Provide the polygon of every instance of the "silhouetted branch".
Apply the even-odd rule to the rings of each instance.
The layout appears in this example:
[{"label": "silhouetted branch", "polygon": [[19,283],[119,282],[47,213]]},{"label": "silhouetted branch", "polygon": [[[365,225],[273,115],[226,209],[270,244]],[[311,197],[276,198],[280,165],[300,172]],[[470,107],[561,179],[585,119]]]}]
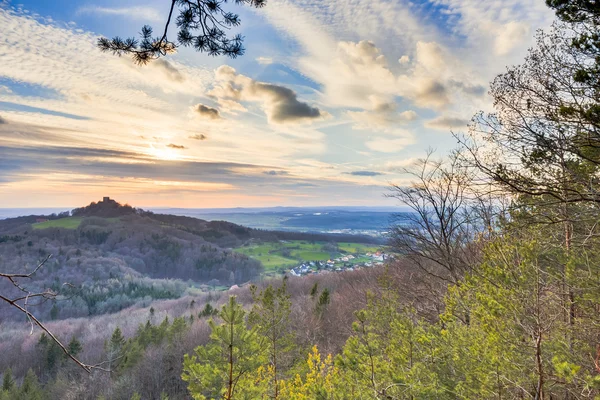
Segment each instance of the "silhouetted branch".
[{"label": "silhouetted branch", "polygon": [[[162,36],[153,38],[152,35],[153,29],[147,25],[143,26],[140,33],[141,39],[113,37],[113,39],[103,38],[98,39],[98,47],[105,52],[110,52],[119,56],[126,54],[131,55],[135,63],[144,65],[152,60],[175,52],[179,46],[191,46],[200,52],[205,52],[213,56],[225,55],[234,58],[244,54],[243,37],[238,34],[231,37],[226,36],[226,31],[241,24],[240,15],[226,11],[222,7],[228,0],[172,0],[171,5]],[[178,28],[177,41],[168,40],[168,32],[176,5],[180,13],[176,20]],[[256,8],[261,8],[266,4],[266,0],[234,0],[235,4],[241,5],[246,4]]]},{"label": "silhouetted branch", "polygon": [[[58,345],[65,355],[88,373],[94,369],[98,369],[104,371],[109,371],[101,366],[104,362],[94,365],[89,365],[84,363],[75,357],[49,329],[34,315],[28,309],[30,299],[35,298],[42,298],[46,300],[54,299],[58,294],[48,289],[42,292],[32,292],[27,290],[16,281],[17,278],[30,278],[44,266],[51,256],[50,254],[40,262],[34,270],[29,273],[14,274],[10,273],[4,273],[0,272],[0,278],[6,278],[16,288],[20,291],[26,294],[19,297],[11,298],[4,294],[0,294],[0,300],[15,308],[25,315],[31,325],[31,329],[30,334],[32,334],[35,324],[41,329]],[[22,306],[19,302],[23,302]]]}]

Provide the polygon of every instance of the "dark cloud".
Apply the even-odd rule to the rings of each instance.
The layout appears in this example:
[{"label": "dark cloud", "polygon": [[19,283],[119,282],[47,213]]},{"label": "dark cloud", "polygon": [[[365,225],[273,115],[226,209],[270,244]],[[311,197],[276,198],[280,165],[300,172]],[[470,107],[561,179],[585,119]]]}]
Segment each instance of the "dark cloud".
[{"label": "dark cloud", "polygon": [[346,172],[345,174],[349,175],[358,176],[365,176],[369,177],[376,176],[385,175],[382,173],[374,171],[360,170],[361,171],[356,171]]},{"label": "dark cloud", "polygon": [[472,84],[454,80],[450,81],[450,85],[459,90],[460,90],[466,94],[474,96],[479,97],[483,96],[486,92],[486,87],[479,85],[472,85]]},{"label": "dark cloud", "polygon": [[198,113],[201,117],[209,119],[216,120],[221,118],[219,110],[202,104],[198,104],[193,107],[193,108],[196,113]]},{"label": "dark cloud", "polygon": [[182,150],[187,148],[186,147],[182,145],[179,145],[171,143],[166,146],[173,149],[178,149]]},{"label": "dark cloud", "polygon": [[203,134],[194,134],[196,135],[189,136],[189,139],[199,140],[202,141],[207,139],[207,136]]},{"label": "dark cloud", "polygon": [[446,106],[450,101],[448,96],[448,92],[446,86],[442,83],[438,81],[434,80],[429,80],[422,85],[419,89],[416,95],[416,99],[418,103],[422,105],[442,107]]},{"label": "dark cloud", "polygon": [[166,60],[162,58],[158,58],[160,59],[154,60],[151,64],[152,66],[161,70],[165,75],[169,79],[176,82],[181,82],[185,81],[185,77],[181,73],[181,72],[170,63]]},{"label": "dark cloud", "polygon": [[425,126],[429,128],[441,130],[456,129],[462,128],[466,128],[470,121],[467,119],[445,116],[442,116],[435,118],[426,122]]},{"label": "dark cloud", "polygon": [[263,174],[273,176],[282,176],[290,174],[286,171],[276,170],[270,170],[268,171],[264,171]]},{"label": "dark cloud", "polygon": [[7,122],[1,115],[0,118],[0,124],[7,124]]},{"label": "dark cloud", "polygon": [[60,112],[43,108],[35,107],[12,102],[0,101],[0,108],[7,110],[12,110],[30,112],[63,117],[71,119],[80,120],[90,120],[91,118],[89,117]]},{"label": "dark cloud", "polygon": [[319,109],[311,106],[304,102],[299,101],[295,92],[288,88],[281,86],[266,83],[256,82],[253,86],[253,88],[259,96],[267,98],[270,104],[269,111],[269,118],[272,122],[279,123],[298,122],[304,120],[318,119],[324,117]]},{"label": "dark cloud", "polygon": [[[266,177],[261,173],[266,170],[273,170],[273,166],[266,165],[240,164],[228,162],[206,162],[175,160],[161,160],[142,153],[124,151],[78,147],[63,147],[55,146],[33,147],[16,147],[0,146],[0,165],[7,168],[0,168],[0,181],[8,181],[17,182],[32,174],[46,174],[54,172],[67,174],[72,173],[107,177],[122,178],[126,177],[162,180],[171,180],[197,182],[200,176],[203,182],[226,183],[242,186],[264,181]],[[123,162],[124,159],[138,162]]]},{"label": "dark cloud", "polygon": [[269,122],[281,124],[303,122],[322,118],[328,116],[328,114],[298,99],[296,92],[284,86],[257,81],[244,75],[239,74],[232,68],[228,66],[220,66],[216,72],[216,77],[219,82],[208,94],[219,101],[226,100],[262,102],[269,121]]}]

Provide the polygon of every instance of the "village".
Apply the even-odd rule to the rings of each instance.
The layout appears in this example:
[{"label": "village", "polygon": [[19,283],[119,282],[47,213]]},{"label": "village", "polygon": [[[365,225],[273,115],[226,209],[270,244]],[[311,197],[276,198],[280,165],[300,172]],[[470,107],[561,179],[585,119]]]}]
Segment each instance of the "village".
[{"label": "village", "polygon": [[297,266],[290,269],[289,273],[293,276],[303,276],[313,274],[319,274],[335,272],[352,271],[364,268],[369,268],[382,265],[387,260],[393,257],[381,251],[369,252],[363,255],[345,255],[337,258],[324,261],[309,261],[303,262]]}]

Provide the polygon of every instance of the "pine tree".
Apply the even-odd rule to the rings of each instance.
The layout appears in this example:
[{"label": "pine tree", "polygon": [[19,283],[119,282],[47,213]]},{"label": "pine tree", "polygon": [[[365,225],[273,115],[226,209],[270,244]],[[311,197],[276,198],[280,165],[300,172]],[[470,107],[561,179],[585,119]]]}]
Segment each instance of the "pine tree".
[{"label": "pine tree", "polygon": [[361,396],[345,396],[346,388],[339,385],[338,376],[338,370],[335,366],[331,355],[329,355],[323,360],[319,352],[317,346],[313,346],[312,351],[310,352],[306,361],[306,371],[302,377],[299,373],[292,379],[282,382],[281,397],[287,400],[329,400],[338,399],[367,398],[367,391]]},{"label": "pine tree", "polygon": [[42,390],[41,390],[37,376],[32,369],[29,369],[24,379],[18,394],[18,400],[42,400],[43,398]]},{"label": "pine tree", "polygon": [[123,359],[125,351],[126,341],[119,327],[116,327],[111,336],[111,339],[106,343],[105,350],[107,354],[108,362],[108,368],[111,372],[112,375],[118,372],[120,365],[121,367],[124,363]]},{"label": "pine tree", "polygon": [[3,377],[2,390],[6,392],[11,392],[14,387],[14,380],[12,374],[12,370],[13,369],[9,368],[4,371]]},{"label": "pine tree", "polygon": [[77,338],[73,336],[67,347],[68,350],[71,355],[76,356],[80,353],[83,348],[81,344]]},{"label": "pine tree", "polygon": [[249,317],[250,323],[257,328],[261,343],[261,347],[266,354],[268,363],[261,374],[267,377],[267,394],[269,398],[279,399],[280,382],[284,375],[285,367],[289,365],[291,352],[295,346],[294,337],[290,328],[290,321],[291,303],[290,296],[287,290],[287,281],[284,277],[281,287],[275,289],[271,284],[259,293],[256,285],[251,287],[254,304]]},{"label": "pine tree", "polygon": [[192,356],[186,354],[184,358],[184,370],[181,378],[188,383],[188,389],[194,399],[221,398],[228,400],[246,398],[251,399],[256,397],[256,389],[254,383],[249,379],[250,373],[256,370],[263,363],[256,328],[249,329],[246,324],[245,311],[232,295],[228,303],[224,305],[217,316],[223,321],[219,325],[212,319],[208,322],[211,329],[210,341],[207,345],[197,347]]}]

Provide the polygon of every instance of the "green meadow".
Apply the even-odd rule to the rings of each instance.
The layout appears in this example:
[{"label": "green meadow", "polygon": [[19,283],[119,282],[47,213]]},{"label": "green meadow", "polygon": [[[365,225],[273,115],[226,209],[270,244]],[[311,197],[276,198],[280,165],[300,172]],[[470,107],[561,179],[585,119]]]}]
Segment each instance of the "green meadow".
[{"label": "green meadow", "polygon": [[[33,228],[34,229],[38,230],[50,228],[55,228],[76,229],[80,226],[81,222],[86,218],[82,217],[66,217],[64,218],[37,223],[32,224]],[[114,217],[112,218],[102,218],[104,219],[111,222],[111,223],[119,221],[119,218]]]},{"label": "green meadow", "polygon": [[74,229],[78,228],[81,223],[83,219],[82,217],[67,217],[64,218],[37,223],[33,224],[33,229],[61,228],[70,229]]},{"label": "green meadow", "polygon": [[294,266],[305,261],[325,261],[331,258],[336,258],[346,254],[363,254],[377,251],[378,246],[352,243],[332,243],[300,241],[282,241],[278,242],[271,242],[252,244],[240,247],[234,250],[260,261],[263,265],[267,274],[279,272],[283,269]]}]

